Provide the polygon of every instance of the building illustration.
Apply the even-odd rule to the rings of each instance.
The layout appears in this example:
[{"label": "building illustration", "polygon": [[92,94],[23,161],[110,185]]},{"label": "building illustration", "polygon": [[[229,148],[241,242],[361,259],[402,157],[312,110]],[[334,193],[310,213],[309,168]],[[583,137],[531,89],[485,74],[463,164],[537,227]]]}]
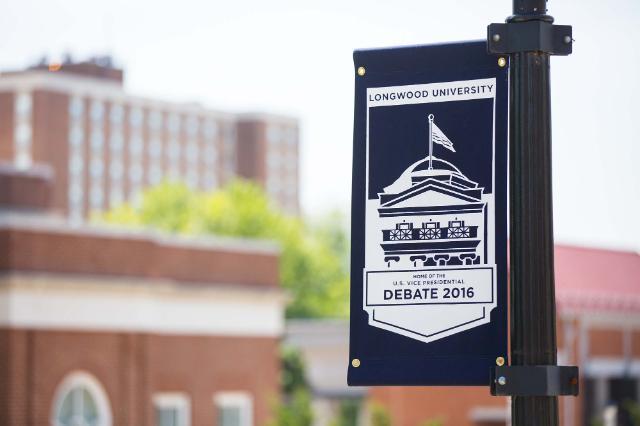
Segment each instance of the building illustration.
[{"label": "building illustration", "polygon": [[[364,309],[369,315],[370,325],[428,343],[490,322],[490,312],[497,307],[497,287],[495,253],[495,238],[494,195],[482,184],[470,178],[454,163],[456,158],[469,158],[470,152],[462,147],[473,140],[458,141],[462,148],[457,153],[454,144],[436,124],[434,114],[428,114],[428,155],[418,158],[406,168],[368,204],[369,261],[364,271]],[[454,153],[450,162],[434,154],[434,145],[439,145],[438,150],[446,149]],[[489,182],[492,175],[486,175],[483,182]]]},{"label": "building illustration", "polygon": [[[433,156],[433,141],[453,150],[453,145],[436,126],[435,130],[431,129],[430,155],[414,163],[405,170],[399,178],[379,195],[380,202],[379,215],[382,226],[382,239],[381,246],[384,252],[384,260],[388,266],[429,266],[476,265],[486,262],[486,228],[487,218],[486,203],[482,197],[484,188],[466,177],[455,165]],[[433,115],[429,115],[430,126],[434,128]]]}]

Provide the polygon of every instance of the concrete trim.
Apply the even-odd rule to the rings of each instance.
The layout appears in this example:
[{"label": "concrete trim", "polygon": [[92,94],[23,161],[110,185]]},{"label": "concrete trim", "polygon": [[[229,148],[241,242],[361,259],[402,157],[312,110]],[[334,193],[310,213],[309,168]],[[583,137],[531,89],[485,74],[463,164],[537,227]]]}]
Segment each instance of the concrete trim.
[{"label": "concrete trim", "polygon": [[12,274],[0,276],[0,325],[15,328],[146,332],[164,334],[278,337],[284,332],[284,311],[286,299],[283,291],[252,288],[221,284],[216,286],[178,283],[165,280],[112,279],[49,274]]}]

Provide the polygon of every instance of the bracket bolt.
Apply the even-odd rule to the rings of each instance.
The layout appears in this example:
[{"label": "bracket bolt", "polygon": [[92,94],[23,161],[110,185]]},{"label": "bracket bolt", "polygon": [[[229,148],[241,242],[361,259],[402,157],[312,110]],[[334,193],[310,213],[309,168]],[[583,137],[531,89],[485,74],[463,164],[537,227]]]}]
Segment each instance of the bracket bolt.
[{"label": "bracket bolt", "polygon": [[364,67],[360,66],[362,67],[358,67],[357,72],[358,75],[360,76],[364,76],[366,71]]},{"label": "bracket bolt", "polygon": [[506,66],[507,62],[505,58],[503,57],[499,57],[498,60],[498,66],[501,67],[501,68]]},{"label": "bracket bolt", "polygon": [[494,42],[499,42],[501,38],[501,36],[497,33],[492,36],[493,43]]},{"label": "bracket bolt", "polygon": [[503,366],[505,363],[505,358],[500,356],[496,358],[496,365],[499,366]]},{"label": "bracket bolt", "polygon": [[356,358],[354,359],[353,359],[351,363],[354,368],[358,368],[361,364],[360,360]]},{"label": "bracket bolt", "polygon": [[507,381],[505,377],[504,376],[500,376],[497,381],[499,385],[503,386],[505,385]]},{"label": "bracket bolt", "polygon": [[571,36],[567,35],[565,36],[564,36],[563,40],[565,44],[569,44],[573,41],[572,40]]}]

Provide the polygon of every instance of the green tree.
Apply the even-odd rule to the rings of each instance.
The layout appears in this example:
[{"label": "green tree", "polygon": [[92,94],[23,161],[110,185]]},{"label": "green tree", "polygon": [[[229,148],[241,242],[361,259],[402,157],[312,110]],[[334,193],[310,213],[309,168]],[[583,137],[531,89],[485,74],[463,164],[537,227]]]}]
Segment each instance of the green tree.
[{"label": "green tree", "polygon": [[342,225],[343,219],[336,213],[310,224],[297,217],[288,216],[274,206],[261,188],[251,182],[238,180],[230,183],[220,190],[208,193],[193,191],[183,184],[166,182],[144,192],[138,205],[124,204],[102,215],[100,219],[109,223],[152,228],[175,233],[220,235],[275,240],[281,246],[280,270],[282,286],[290,293],[292,300],[287,309],[287,317],[345,317],[348,312],[348,240]]},{"label": "green tree", "polygon": [[625,400],[622,405],[622,408],[627,412],[630,422],[635,426],[640,426],[640,404],[632,400]]},{"label": "green tree", "polygon": [[390,415],[387,409],[383,406],[377,403],[371,404],[371,426],[391,426],[392,423]]},{"label": "green tree", "polygon": [[281,389],[283,398],[275,405],[274,414],[274,418],[269,422],[269,426],[310,426],[313,422],[313,414],[311,404],[311,396],[308,384],[305,378],[305,367],[304,362],[299,352],[292,348],[284,346],[281,350]]},{"label": "green tree", "polygon": [[292,347],[284,346],[281,350],[281,363],[282,367],[281,374],[281,385],[283,394],[287,395],[291,395],[298,389],[308,389],[308,384],[305,377],[305,366],[302,358],[299,352]]},{"label": "green tree", "polygon": [[358,426],[358,417],[361,401],[352,399],[346,399],[342,401],[341,400],[338,413],[335,419],[331,422],[331,426]]},{"label": "green tree", "polygon": [[276,406],[275,413],[275,417],[267,424],[270,426],[311,426],[313,422],[313,414],[311,404],[311,399],[309,391],[305,389],[297,389],[285,402]]}]

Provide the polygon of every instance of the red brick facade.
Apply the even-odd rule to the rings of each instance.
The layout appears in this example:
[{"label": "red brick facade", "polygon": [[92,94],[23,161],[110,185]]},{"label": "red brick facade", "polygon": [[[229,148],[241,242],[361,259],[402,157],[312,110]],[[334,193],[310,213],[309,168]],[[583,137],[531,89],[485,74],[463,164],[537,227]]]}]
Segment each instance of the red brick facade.
[{"label": "red brick facade", "polygon": [[9,206],[14,209],[29,210],[49,210],[51,206],[52,176],[52,172],[49,167],[43,166],[27,171],[18,171],[14,168],[6,163],[0,163],[0,208]]},{"label": "red brick facade", "polygon": [[185,392],[191,398],[191,425],[215,425],[217,417],[213,397],[217,392],[243,390],[253,395],[255,425],[264,425],[270,417],[272,402],[278,398],[278,340],[271,338],[254,338],[160,335],[137,333],[78,332],[5,329],[0,329],[0,376],[3,384],[0,388],[0,426],[16,426],[49,425],[56,388],[67,374],[77,370],[90,372],[105,388],[113,413],[113,425],[151,426],[156,424],[152,398],[158,392]]},{"label": "red brick facade", "polygon": [[[193,104],[174,104],[162,101],[128,96],[122,88],[122,70],[91,63],[63,64],[60,69],[48,71],[46,67],[37,67],[23,71],[1,73],[0,84],[0,161],[14,162],[27,169],[32,164],[47,164],[55,173],[52,201],[55,208],[76,220],[88,217],[93,211],[102,211],[126,201],[134,201],[143,189],[166,180],[186,182],[191,187],[203,190],[210,190],[238,177],[251,179],[263,186],[276,203],[291,213],[298,213],[298,127],[295,119],[264,114],[251,116],[212,111]],[[279,167],[267,168],[267,133],[270,128],[277,137],[269,143],[279,145],[286,173]]]},{"label": "red brick facade", "polygon": [[268,253],[246,253],[225,249],[216,250],[189,246],[178,246],[155,239],[104,233],[78,232],[54,232],[32,228],[0,228],[0,252],[8,254],[0,258],[0,271],[18,271],[52,273],[66,273],[100,275],[154,279],[171,279],[180,282],[215,282],[265,288],[278,288],[278,257]]},{"label": "red brick facade", "polygon": [[[158,395],[178,393],[188,399],[189,425],[216,425],[218,417],[214,400],[221,392],[241,393],[250,397],[252,425],[266,425],[279,392],[279,343],[283,328],[284,298],[279,289],[279,250],[273,243],[246,240],[178,238],[147,232],[88,226],[72,226],[45,213],[48,209],[49,176],[3,169],[0,180],[10,191],[1,197],[0,236],[0,426],[29,426],[50,425],[52,417],[60,408],[59,391],[68,378],[78,374],[90,376],[104,392],[112,419],[99,425],[151,426],[157,424],[156,399]],[[23,206],[30,206],[30,215],[24,215]]]}]

